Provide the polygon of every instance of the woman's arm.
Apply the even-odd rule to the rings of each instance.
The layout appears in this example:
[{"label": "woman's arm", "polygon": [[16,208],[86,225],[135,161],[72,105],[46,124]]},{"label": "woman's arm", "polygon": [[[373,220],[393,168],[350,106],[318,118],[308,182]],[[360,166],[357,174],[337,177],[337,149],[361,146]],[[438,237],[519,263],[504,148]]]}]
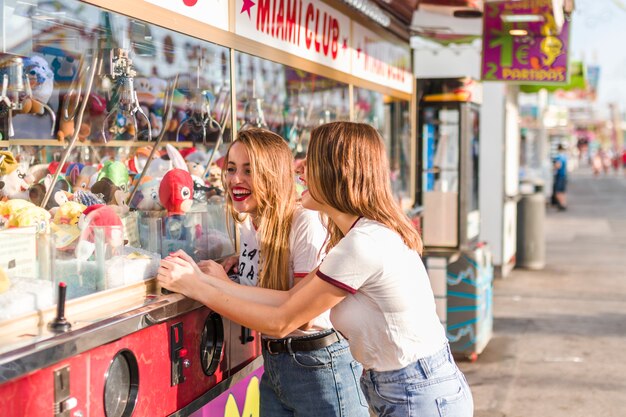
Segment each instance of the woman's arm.
[{"label": "woman's arm", "polygon": [[[244,301],[250,301],[266,303],[269,305],[278,305],[283,302],[289,297],[286,291],[273,291],[258,287],[239,284],[232,281],[227,277],[222,276],[225,272],[221,265],[213,261],[203,261],[203,266],[202,270],[195,263],[191,257],[183,251],[179,250],[163,260],[172,261],[177,258],[187,262],[193,269],[196,275],[197,279],[218,289],[226,295],[232,295],[237,297]],[[183,292],[174,290],[185,294],[191,298],[198,299],[194,294],[186,294]]]},{"label": "woman's arm", "polygon": [[[163,287],[178,292],[195,299],[227,318],[243,325],[271,336],[281,338],[337,304],[345,298],[346,292],[316,277],[312,271],[302,283],[287,292],[251,287],[246,287],[256,292],[256,300],[250,300],[237,292],[231,293],[223,290],[216,286],[203,282],[196,277],[193,266],[181,259],[168,257],[162,261],[157,278]],[[286,299],[278,304],[272,304],[276,299],[276,293],[287,294]]]}]

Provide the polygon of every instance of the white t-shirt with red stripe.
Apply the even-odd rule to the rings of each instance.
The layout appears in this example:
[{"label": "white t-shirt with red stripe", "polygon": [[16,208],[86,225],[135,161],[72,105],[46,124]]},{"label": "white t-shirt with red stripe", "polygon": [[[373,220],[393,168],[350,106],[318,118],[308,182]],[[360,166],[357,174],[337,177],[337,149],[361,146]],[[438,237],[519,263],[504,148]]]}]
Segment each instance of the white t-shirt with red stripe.
[{"label": "white t-shirt with red stripe", "polygon": [[436,313],[434,298],[426,270],[418,253],[406,246],[398,234],[378,222],[360,218],[345,236],[326,256],[317,273],[318,277],[346,291],[348,296],[332,309],[330,315],[333,326],[349,340],[353,356],[369,370],[384,371],[400,369],[440,350],[446,343],[445,333]]},{"label": "white t-shirt with red stripe", "polygon": [[[290,243],[289,279],[290,287],[294,286],[294,277],[305,277],[319,265],[322,255],[321,250],[326,240],[326,229],[321,222],[318,212],[298,207],[294,213],[289,239]],[[238,270],[240,283],[246,285],[254,286],[258,285],[259,260],[261,255],[256,230],[249,216],[240,225],[240,249]],[[286,337],[294,337],[312,334],[332,327],[328,311],[311,321],[312,327],[305,331],[298,329]]]}]

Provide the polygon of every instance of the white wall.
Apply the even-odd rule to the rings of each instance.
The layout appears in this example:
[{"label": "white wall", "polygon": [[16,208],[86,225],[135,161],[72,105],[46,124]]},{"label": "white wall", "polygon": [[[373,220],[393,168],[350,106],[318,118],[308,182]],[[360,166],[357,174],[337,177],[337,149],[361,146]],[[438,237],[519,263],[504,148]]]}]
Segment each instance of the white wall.
[{"label": "white wall", "polygon": [[504,182],[505,130],[506,88],[504,83],[487,82],[483,84],[483,104],[481,110],[480,137],[480,197],[479,201],[482,221],[480,239],[487,242],[492,251],[494,267],[501,266],[503,257],[503,231],[504,223],[503,216],[504,190],[505,186]]}]

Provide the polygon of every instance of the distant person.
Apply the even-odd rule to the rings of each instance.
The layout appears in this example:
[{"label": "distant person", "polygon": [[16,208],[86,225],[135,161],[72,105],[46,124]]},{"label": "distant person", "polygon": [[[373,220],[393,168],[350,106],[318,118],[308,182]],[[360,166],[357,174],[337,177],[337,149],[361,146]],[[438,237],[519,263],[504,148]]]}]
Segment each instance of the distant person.
[{"label": "distant person", "polygon": [[558,152],[553,161],[554,176],[553,187],[553,192],[552,203],[557,206],[559,211],[563,211],[567,209],[566,197],[567,173],[567,157],[565,154],[565,147],[560,143],[557,148]]}]

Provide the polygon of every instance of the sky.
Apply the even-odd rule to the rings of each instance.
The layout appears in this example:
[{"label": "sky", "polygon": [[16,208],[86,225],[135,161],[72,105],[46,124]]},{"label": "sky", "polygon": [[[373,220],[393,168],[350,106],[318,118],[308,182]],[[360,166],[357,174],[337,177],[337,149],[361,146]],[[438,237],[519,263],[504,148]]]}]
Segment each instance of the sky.
[{"label": "sky", "polygon": [[572,20],[570,53],[573,59],[581,59],[587,64],[601,65],[598,93],[597,108],[602,112],[607,109],[609,102],[618,103],[621,112],[626,114],[626,0],[575,0],[575,9]]}]

